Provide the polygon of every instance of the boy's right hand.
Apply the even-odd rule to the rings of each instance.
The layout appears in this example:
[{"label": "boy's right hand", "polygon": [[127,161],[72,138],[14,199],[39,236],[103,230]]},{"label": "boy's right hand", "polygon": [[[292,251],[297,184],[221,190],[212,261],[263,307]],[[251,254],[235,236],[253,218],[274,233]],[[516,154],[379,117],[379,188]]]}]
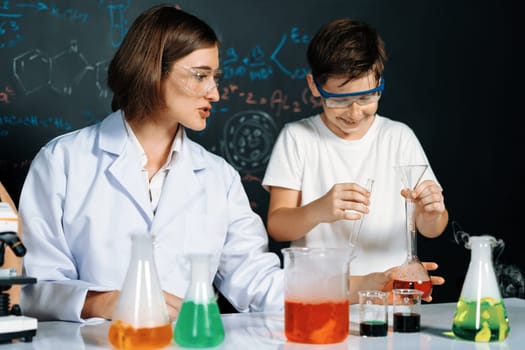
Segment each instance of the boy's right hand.
[{"label": "boy's right hand", "polygon": [[366,189],[358,184],[354,183],[337,183],[324,195],[316,200],[316,209],[318,210],[320,222],[332,222],[343,219],[348,220],[358,220],[362,214],[368,214],[369,210],[368,207],[370,204],[370,192]]}]

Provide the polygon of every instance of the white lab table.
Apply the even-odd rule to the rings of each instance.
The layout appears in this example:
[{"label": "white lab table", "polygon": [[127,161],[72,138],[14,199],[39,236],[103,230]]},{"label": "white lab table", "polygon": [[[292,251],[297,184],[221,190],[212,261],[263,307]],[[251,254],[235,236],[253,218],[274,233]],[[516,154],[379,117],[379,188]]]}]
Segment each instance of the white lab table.
[{"label": "white lab table", "polygon": [[[330,345],[311,345],[287,342],[284,335],[283,325],[283,314],[275,313],[255,313],[223,314],[222,317],[226,333],[224,343],[212,349],[261,350],[299,350],[303,349],[318,350],[360,350],[364,349],[377,350],[443,349],[458,350],[518,350],[525,349],[525,299],[509,298],[504,300],[508,312],[510,327],[509,337],[502,342],[479,343],[455,339],[451,332],[452,321],[456,306],[456,303],[432,303],[422,305],[421,331],[417,333],[394,333],[390,324],[387,337],[370,338],[360,337],[359,333],[357,305],[351,305],[351,321],[350,334],[344,342]],[[41,350],[81,350],[112,349],[106,336],[110,322],[104,321],[93,325],[64,322],[39,322],[36,335],[31,342],[16,342],[0,345],[0,350],[22,350],[26,349]],[[166,349],[179,349],[174,343]]]}]

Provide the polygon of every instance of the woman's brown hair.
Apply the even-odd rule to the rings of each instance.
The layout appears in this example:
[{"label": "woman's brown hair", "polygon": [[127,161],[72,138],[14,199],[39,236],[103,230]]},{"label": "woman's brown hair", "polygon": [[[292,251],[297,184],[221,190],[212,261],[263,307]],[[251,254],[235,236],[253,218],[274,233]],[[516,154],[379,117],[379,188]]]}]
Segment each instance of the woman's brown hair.
[{"label": "woman's brown hair", "polygon": [[113,91],[112,110],[122,109],[127,119],[143,118],[163,107],[165,103],[162,98],[161,91],[161,82],[173,62],[191,53],[196,50],[220,45],[217,35],[211,27],[200,19],[170,5],[158,5],[144,12],[134,21],[127,34],[108,67],[108,86]]}]

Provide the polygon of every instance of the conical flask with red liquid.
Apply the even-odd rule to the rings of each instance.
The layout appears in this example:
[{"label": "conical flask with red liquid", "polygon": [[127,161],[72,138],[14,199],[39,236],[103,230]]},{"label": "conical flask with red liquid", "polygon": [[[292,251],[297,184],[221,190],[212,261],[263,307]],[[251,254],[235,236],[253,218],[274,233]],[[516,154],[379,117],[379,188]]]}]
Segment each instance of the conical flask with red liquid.
[{"label": "conical flask with red liquid", "polygon": [[488,235],[469,237],[466,247],[471,250],[471,258],[454,317],[452,330],[457,337],[478,342],[484,342],[501,341],[507,338],[510,330],[509,322],[505,306],[502,299],[492,260],[492,248],[504,243]]},{"label": "conical flask with red liquid", "polygon": [[130,263],[127,272],[112,319],[108,334],[109,341],[114,348],[125,350],[150,350],[163,348],[171,343],[173,335],[172,327],[154,261],[153,254],[152,237],[148,234],[132,234],[132,249]]},{"label": "conical flask with red liquid", "polygon": [[[405,197],[406,227],[407,257],[404,263],[398,267],[394,273],[393,282],[393,289],[418,289],[423,293],[421,297],[423,299],[429,297],[432,291],[432,285],[431,278],[428,272],[417,256],[417,237],[415,203],[413,199]],[[416,164],[414,165],[404,165],[396,166],[395,169],[399,175],[404,186],[412,191],[416,188],[423,176],[428,166],[427,164]]]}]

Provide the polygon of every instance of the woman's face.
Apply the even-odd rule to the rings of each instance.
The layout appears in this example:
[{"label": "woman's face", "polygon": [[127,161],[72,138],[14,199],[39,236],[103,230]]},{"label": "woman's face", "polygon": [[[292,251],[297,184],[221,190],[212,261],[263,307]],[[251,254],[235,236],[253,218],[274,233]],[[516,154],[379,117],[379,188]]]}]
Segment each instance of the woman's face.
[{"label": "woman's face", "polygon": [[[332,108],[328,107],[326,101],[322,100],[323,111],[321,117],[327,127],[335,134],[341,138],[348,140],[356,140],[361,138],[365,135],[372,123],[378,108],[378,102],[374,101],[367,103],[360,104],[356,102],[350,103],[344,107],[338,108]],[[332,93],[358,93],[362,91],[366,91],[377,87],[379,83],[372,72],[364,76],[350,81],[344,84],[346,78],[329,78],[321,88]],[[321,96],[313,81],[313,78],[310,73],[307,79],[311,91],[314,96]]]},{"label": "woman's face", "polygon": [[161,114],[163,119],[167,119],[182,124],[183,126],[192,130],[199,131],[205,129],[207,119],[210,115],[212,102],[217,102],[220,98],[216,80],[220,74],[219,67],[219,49],[215,46],[209,48],[199,49],[184,57],[172,64],[166,78],[162,81],[162,90],[166,107]]}]

